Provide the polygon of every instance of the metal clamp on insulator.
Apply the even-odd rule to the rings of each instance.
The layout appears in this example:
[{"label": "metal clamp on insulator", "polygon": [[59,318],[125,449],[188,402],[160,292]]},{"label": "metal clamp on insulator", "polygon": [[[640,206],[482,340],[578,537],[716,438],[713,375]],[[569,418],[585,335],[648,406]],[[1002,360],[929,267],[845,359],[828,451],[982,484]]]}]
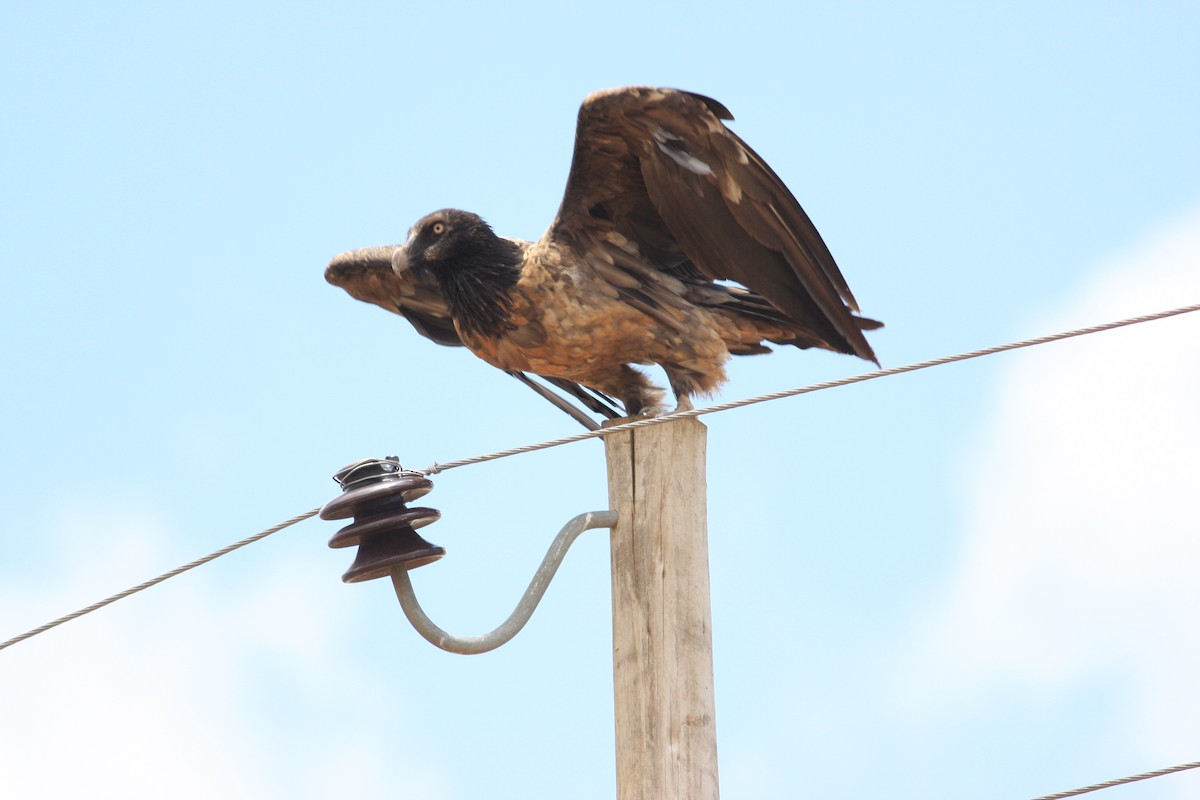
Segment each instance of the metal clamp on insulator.
[{"label": "metal clamp on insulator", "polygon": [[432,482],[421,474],[403,470],[396,456],[383,459],[365,459],[352,463],[338,472],[333,478],[342,486],[343,493],[326,504],[320,511],[320,517],[328,521],[354,517],[354,522],[338,531],[328,543],[331,548],[358,546],[358,553],[353,563],[342,579],[349,584],[388,576],[398,570],[410,570],[437,560],[445,555],[445,549],[423,539],[414,530],[439,520],[440,512],[433,508],[421,507],[408,508],[406,504],[427,494],[433,487]]}]

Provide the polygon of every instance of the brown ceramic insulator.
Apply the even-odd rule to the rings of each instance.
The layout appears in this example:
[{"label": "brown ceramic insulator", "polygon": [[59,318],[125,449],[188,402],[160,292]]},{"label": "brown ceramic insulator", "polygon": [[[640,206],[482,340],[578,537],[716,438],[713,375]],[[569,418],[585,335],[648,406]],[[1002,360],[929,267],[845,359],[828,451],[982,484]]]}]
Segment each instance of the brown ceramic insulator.
[{"label": "brown ceramic insulator", "polygon": [[343,576],[344,582],[358,582],[387,576],[397,569],[412,569],[441,558],[446,550],[423,539],[413,530],[440,519],[440,511],[426,507],[408,508],[405,503],[423,496],[432,489],[432,481],[418,474],[403,472],[397,459],[365,459],[345,467],[334,477],[343,488],[343,493],[326,504],[320,512],[321,518],[330,520],[354,517],[354,522],[341,529],[329,542],[331,548],[358,546],[359,550],[353,565]]}]

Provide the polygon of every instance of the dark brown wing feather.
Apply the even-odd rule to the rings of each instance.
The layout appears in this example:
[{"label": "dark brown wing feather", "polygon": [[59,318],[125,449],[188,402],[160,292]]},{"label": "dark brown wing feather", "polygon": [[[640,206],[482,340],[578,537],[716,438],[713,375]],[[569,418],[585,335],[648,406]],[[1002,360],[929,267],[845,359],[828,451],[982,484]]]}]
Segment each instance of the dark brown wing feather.
[{"label": "dark brown wing feather", "polygon": [[[409,271],[399,276],[392,268],[392,256],[398,246],[392,245],[353,250],[335,257],[324,271],[327,282],[343,289],[354,298],[377,305],[407,319],[420,334],[442,345],[464,346],[455,327],[448,307],[435,278],[427,273],[420,277]],[[584,404],[590,410],[607,418],[616,418],[624,416],[613,399],[564,379],[546,377],[547,381]],[[595,424],[554,398],[546,398],[587,426],[595,428]],[[513,376],[545,396],[549,392],[522,373],[512,372]]]},{"label": "dark brown wing feather", "polygon": [[748,146],[721,122],[733,116],[718,102],[699,95],[668,89],[632,87],[593,93],[580,109],[574,155],[563,202],[548,236],[579,251],[597,243],[599,229],[613,229],[636,242],[641,253],[659,269],[680,278],[697,272],[713,280],[735,280],[760,297],[804,333],[797,341],[876,360],[862,332],[880,324],[852,315],[858,305],[815,226],[777,174]]}]

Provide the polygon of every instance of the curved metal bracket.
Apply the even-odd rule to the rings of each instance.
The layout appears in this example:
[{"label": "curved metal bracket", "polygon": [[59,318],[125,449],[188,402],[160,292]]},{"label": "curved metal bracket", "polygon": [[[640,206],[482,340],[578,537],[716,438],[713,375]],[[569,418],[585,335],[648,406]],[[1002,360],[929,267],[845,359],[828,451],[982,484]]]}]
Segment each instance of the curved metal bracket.
[{"label": "curved metal bracket", "polygon": [[489,633],[472,637],[458,637],[446,632],[429,619],[417,600],[407,570],[402,569],[394,571],[391,576],[398,599],[407,617],[417,631],[429,642],[446,651],[466,655],[483,653],[498,648],[513,638],[525,625],[540,601],[570,546],[583,531],[598,528],[611,528],[617,523],[617,512],[607,510],[581,514],[569,521],[557,535],[516,608],[505,622]]}]

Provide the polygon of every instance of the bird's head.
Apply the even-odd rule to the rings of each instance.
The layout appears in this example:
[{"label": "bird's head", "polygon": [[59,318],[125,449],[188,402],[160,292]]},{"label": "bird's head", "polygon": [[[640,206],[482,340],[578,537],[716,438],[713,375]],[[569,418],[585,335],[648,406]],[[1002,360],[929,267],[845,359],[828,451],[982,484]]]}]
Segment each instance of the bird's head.
[{"label": "bird's head", "polygon": [[392,268],[400,276],[411,269],[419,277],[425,270],[439,277],[471,268],[480,263],[494,261],[497,255],[508,255],[507,243],[495,234],[489,225],[479,215],[455,209],[445,209],[426,215],[410,229],[408,238],[404,245],[396,249],[392,257]]},{"label": "bird's head", "polygon": [[460,331],[482,334],[496,334],[513,326],[507,318],[513,304],[508,292],[520,278],[522,255],[520,246],[512,240],[497,236],[483,219],[475,214],[453,209],[445,209],[425,216],[414,225],[405,244],[397,248],[392,256],[392,269],[403,278],[408,273],[419,280],[431,275],[436,281]]}]

